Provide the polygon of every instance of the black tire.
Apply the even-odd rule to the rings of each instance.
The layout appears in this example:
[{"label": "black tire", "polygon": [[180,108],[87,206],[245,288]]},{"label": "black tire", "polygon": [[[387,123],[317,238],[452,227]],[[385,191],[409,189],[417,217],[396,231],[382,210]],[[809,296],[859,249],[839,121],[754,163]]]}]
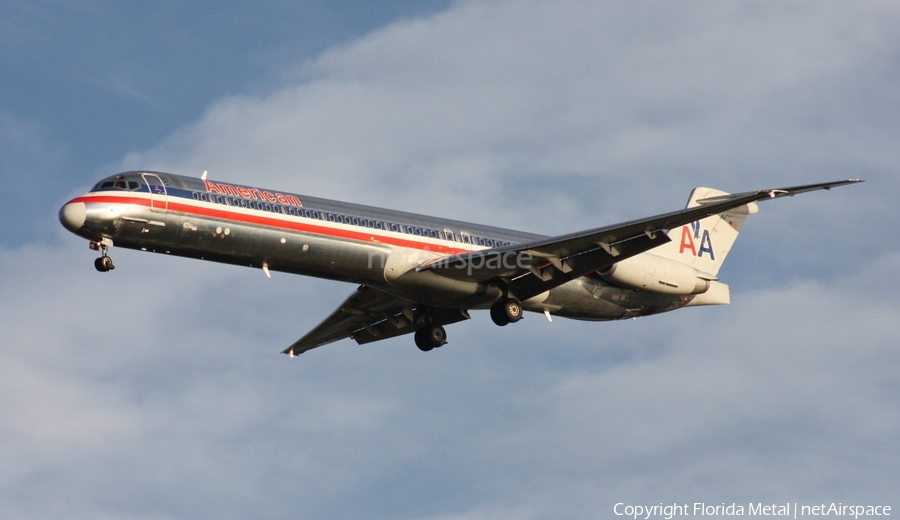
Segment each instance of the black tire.
[{"label": "black tire", "polygon": [[111,268],[107,264],[104,259],[108,259],[106,256],[97,258],[94,262],[94,265],[97,271],[102,272],[108,272]]},{"label": "black tire", "polygon": [[514,323],[522,319],[523,315],[523,310],[521,305],[518,301],[510,299],[504,302],[504,311],[510,323]]},{"label": "black tire", "polygon": [[437,325],[428,325],[415,331],[415,341],[418,348],[424,352],[426,352],[446,344],[446,339],[447,337],[445,329],[441,326]]},{"label": "black tire", "polygon": [[494,303],[490,310],[492,321],[499,326],[504,326],[510,323],[514,323],[522,319],[523,311],[521,304],[517,300],[509,299]]},{"label": "black tire", "polygon": [[491,318],[494,323],[499,326],[507,326],[510,322],[506,314],[504,307],[504,302],[500,301],[502,302],[497,302],[491,306],[490,313]]}]

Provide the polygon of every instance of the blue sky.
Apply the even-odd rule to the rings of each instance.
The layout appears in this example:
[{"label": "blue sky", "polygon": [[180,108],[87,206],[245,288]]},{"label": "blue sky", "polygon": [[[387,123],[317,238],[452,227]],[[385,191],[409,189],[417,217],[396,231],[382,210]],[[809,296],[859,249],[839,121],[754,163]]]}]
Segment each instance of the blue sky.
[{"label": "blue sky", "polygon": [[[7,2],[0,9],[0,161],[9,200],[0,210],[0,331],[0,516],[38,518],[304,518],[517,519],[610,517],[613,504],[790,502],[899,505],[900,433],[898,239],[893,224],[898,190],[900,11],[893,3],[660,3],[520,2],[325,2],[124,6],[113,3]],[[109,173],[137,168],[198,175],[208,169],[211,178],[553,234],[681,208],[694,185],[739,191],[860,176],[865,184],[763,204],[747,224],[720,275],[732,288],[732,304],[615,323],[584,323],[531,315],[513,327],[496,328],[484,313],[449,328],[450,345],[424,355],[406,337],[362,347],[346,340],[290,360],[278,353],[325,317],[354,289],[351,285],[253,270],[113,249],[117,270],[104,276],[92,269],[93,252],[56,222],[58,206]]]},{"label": "blue sky", "polygon": [[[235,93],[266,93],[284,85],[287,70],[325,50],[398,19],[427,15],[447,6],[447,1],[298,2],[264,1],[248,4],[208,2],[165,2],[160,4],[125,6],[115,2],[6,2],[0,9],[0,47],[4,72],[0,82],[0,130],[3,134],[4,156],[0,164],[4,172],[68,170],[79,183],[90,183],[96,172],[130,152],[147,148],[196,119],[218,98]],[[16,195],[38,203],[28,175],[14,175]],[[63,196],[70,189],[59,183],[48,187],[54,196]]]}]

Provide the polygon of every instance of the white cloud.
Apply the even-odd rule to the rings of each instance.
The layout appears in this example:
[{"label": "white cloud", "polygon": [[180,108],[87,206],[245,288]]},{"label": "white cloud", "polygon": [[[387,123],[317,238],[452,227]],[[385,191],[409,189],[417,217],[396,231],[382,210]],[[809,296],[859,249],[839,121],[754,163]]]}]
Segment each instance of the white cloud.
[{"label": "white cloud", "polygon": [[[761,182],[804,182],[820,178],[840,154],[879,168],[888,167],[889,143],[869,143],[872,128],[848,128],[843,106],[858,82],[855,72],[885,66],[895,8],[887,6],[860,11],[836,4],[821,9],[760,7],[713,3],[694,10],[648,3],[621,12],[607,5],[576,3],[470,3],[429,19],[397,23],[303,65],[298,84],[261,99],[238,96],[221,101],[198,123],[154,151],[129,158],[128,166],[156,165],[187,172],[209,170],[230,179],[252,178],[302,191],[464,217],[472,214],[496,222],[542,222],[515,206],[517,185],[536,183],[582,209],[600,202],[620,213],[631,205],[571,192],[566,182],[573,175],[587,177],[597,193],[604,189],[641,193],[650,207],[667,207],[666,191],[685,192],[697,182],[715,182],[731,189],[754,189]],[[595,219],[611,218],[617,214],[593,207]],[[538,199],[533,202],[541,212],[555,210]],[[821,97],[833,97],[824,107]]]}]

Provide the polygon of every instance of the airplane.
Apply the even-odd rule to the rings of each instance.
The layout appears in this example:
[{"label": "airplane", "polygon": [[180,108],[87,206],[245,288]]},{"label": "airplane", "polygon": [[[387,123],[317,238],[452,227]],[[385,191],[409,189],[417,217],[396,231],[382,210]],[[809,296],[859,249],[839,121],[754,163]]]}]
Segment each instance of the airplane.
[{"label": "airplane", "polygon": [[291,356],[349,337],[360,345],[412,333],[419,350],[428,351],[448,343],[445,326],[471,318],[469,310],[489,310],[492,321],[501,327],[521,320],[524,311],[582,320],[602,321],[634,318],[688,307],[731,303],[728,285],[718,280],[718,273],[747,217],[759,211],[756,202],[862,182],[854,179],[732,194],[703,186],[692,190],[686,208],[644,218],[553,237],[211,180],[206,175],[191,177],[155,171],[130,171],[103,178],[90,191],[63,204],[58,219],[67,230],[89,240],[90,249],[100,252],[94,263],[100,273],[115,269],[108,250],[114,246],[261,269],[270,278],[272,270],[359,284],[358,288],[325,320],[282,352]]}]

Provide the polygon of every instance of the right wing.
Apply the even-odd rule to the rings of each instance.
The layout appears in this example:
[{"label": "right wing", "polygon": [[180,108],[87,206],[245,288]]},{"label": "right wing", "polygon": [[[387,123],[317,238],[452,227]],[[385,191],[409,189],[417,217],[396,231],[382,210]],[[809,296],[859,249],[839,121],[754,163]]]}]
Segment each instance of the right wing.
[{"label": "right wing", "polygon": [[667,230],[758,201],[860,182],[859,178],[839,181],[717,196],[697,201],[698,206],[641,219],[494,249],[469,252],[438,259],[418,267],[416,271],[427,271],[456,280],[479,283],[493,283],[506,289],[521,301],[580,277],[659,246],[670,241]]},{"label": "right wing", "polygon": [[429,307],[390,294],[362,284],[358,289],[339,306],[329,317],[283,352],[291,356],[298,355],[311,349],[349,337],[362,344],[411,333],[427,322],[442,325],[458,322],[469,318],[468,313],[464,310]]}]

